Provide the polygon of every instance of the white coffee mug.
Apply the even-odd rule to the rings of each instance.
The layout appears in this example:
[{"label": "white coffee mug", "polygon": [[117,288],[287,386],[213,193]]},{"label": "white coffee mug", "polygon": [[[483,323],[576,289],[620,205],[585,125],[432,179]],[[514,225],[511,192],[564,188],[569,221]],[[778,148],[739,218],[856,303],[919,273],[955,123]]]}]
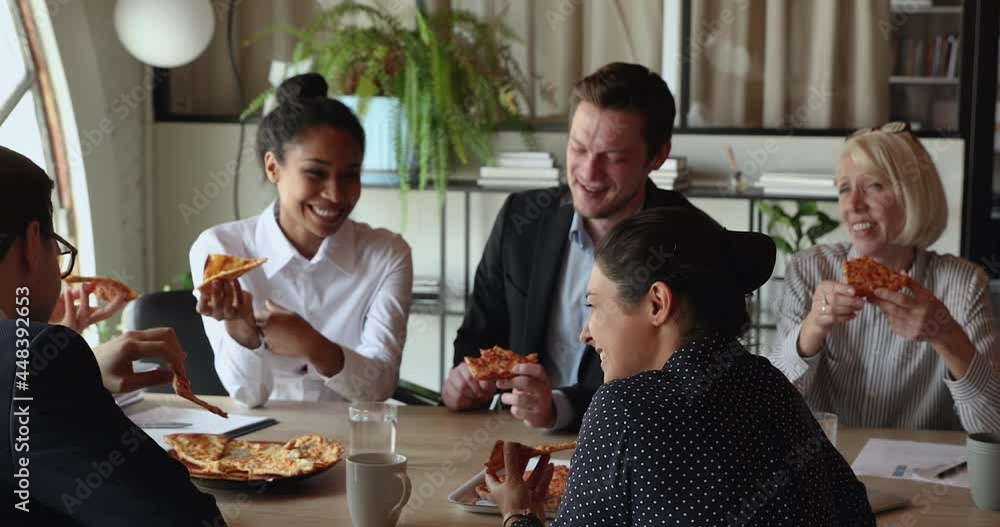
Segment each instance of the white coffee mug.
[{"label": "white coffee mug", "polygon": [[395,527],[402,509],[408,501],[411,491],[411,483],[406,471],[407,460],[404,456],[388,453],[363,453],[349,456],[347,460],[347,498],[354,527]]}]

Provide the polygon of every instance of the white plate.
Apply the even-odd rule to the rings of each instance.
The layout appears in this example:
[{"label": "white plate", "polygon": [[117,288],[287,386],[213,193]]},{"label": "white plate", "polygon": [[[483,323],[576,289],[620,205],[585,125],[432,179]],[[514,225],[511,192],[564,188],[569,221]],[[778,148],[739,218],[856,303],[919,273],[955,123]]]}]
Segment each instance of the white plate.
[{"label": "white plate", "polygon": [[[462,509],[471,512],[497,515],[501,514],[499,508],[491,501],[479,498],[474,489],[485,480],[485,471],[481,470],[478,474],[455,490],[448,496],[448,500]],[[565,459],[550,459],[554,465],[570,466],[570,461]],[[532,470],[537,463],[538,457],[529,461],[527,469]],[[550,520],[555,518],[557,511],[546,511],[547,516]]]}]

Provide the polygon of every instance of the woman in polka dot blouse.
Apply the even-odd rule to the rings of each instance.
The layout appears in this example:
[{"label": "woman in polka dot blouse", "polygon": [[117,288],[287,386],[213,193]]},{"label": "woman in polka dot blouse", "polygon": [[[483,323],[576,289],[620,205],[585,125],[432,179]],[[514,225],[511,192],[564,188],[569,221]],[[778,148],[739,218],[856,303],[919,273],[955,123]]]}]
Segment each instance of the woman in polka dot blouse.
[{"label": "woman in polka dot blouse", "polygon": [[[819,427],[798,391],[767,359],[749,354],[737,339],[750,324],[744,298],[770,278],[776,253],[772,240],[761,234],[726,231],[700,211],[672,208],[647,209],[617,226],[600,242],[586,293],[591,312],[580,338],[600,353],[605,384],[599,389],[585,415],[566,491],[554,526],[602,526],[609,525],[843,526],[876,525],[864,488]],[[505,515],[504,527],[542,525],[535,514],[547,477],[527,481],[511,477],[502,484],[490,480],[491,493]],[[520,475],[526,460],[510,458],[507,470]]]}]

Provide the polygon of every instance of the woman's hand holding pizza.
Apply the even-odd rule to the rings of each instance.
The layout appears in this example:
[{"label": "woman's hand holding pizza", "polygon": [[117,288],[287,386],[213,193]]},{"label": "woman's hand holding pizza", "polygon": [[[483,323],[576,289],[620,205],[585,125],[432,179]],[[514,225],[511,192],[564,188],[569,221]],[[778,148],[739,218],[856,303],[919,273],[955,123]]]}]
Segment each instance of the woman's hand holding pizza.
[{"label": "woman's hand holding pizza", "polygon": [[975,347],[961,326],[951,315],[947,307],[931,292],[911,278],[906,285],[913,294],[906,294],[885,288],[876,289],[874,293],[875,297],[872,301],[887,317],[894,332],[901,337],[912,342],[928,342],[942,358],[955,380],[964,377],[975,351]]},{"label": "woman's hand holding pizza", "polygon": [[804,357],[811,357],[818,353],[823,342],[835,325],[853,320],[865,304],[864,299],[856,295],[855,289],[851,286],[833,281],[826,280],[819,283],[814,291],[810,311],[802,323],[798,339],[798,346],[799,354]]},{"label": "woman's hand holding pizza", "polygon": [[197,310],[201,315],[213,318],[224,322],[228,334],[241,345],[247,348],[256,348],[260,346],[260,336],[253,313],[253,299],[251,293],[242,290],[238,280],[216,280],[201,289],[201,293],[197,305]]}]

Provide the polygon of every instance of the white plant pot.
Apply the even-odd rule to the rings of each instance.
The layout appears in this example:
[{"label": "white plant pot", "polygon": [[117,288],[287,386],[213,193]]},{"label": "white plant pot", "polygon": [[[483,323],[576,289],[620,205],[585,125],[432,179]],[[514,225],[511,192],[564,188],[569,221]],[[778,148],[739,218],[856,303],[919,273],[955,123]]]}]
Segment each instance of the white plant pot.
[{"label": "white plant pot", "polygon": [[[365,115],[359,115],[366,137],[365,155],[362,170],[366,172],[384,172],[395,173],[397,169],[397,161],[393,144],[393,112],[400,111],[401,102],[399,98],[393,97],[376,96],[369,99]],[[358,96],[336,96],[341,101],[357,114],[358,102]]]}]

